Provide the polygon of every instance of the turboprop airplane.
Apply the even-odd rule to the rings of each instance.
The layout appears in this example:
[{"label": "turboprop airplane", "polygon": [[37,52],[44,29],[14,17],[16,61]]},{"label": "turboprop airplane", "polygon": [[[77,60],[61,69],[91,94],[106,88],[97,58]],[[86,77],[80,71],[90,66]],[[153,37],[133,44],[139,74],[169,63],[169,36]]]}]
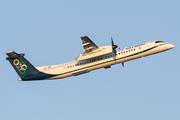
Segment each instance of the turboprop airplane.
[{"label": "turboprop airplane", "polygon": [[142,44],[136,45],[131,47],[127,47],[123,49],[115,50],[118,46],[114,44],[112,37],[111,40],[111,45],[107,46],[99,47],[86,36],[81,37],[82,41],[82,45],[84,49],[84,53],[80,54],[79,55],[74,61],[68,63],[57,65],[46,66],[40,67],[35,67],[27,60],[24,57],[25,54],[17,54],[16,52],[12,51],[5,53],[9,56],[5,59],[9,61],[20,77],[19,80],[21,81],[42,80],[58,79],[67,77],[72,76],[74,76],[90,72],[90,71],[101,68],[105,68],[105,69],[109,68],[113,65],[120,63],[122,63],[122,64],[124,68],[124,62],[143,57],[147,56],[161,52],[174,48],[175,46],[171,44],[158,40],[153,41]]}]

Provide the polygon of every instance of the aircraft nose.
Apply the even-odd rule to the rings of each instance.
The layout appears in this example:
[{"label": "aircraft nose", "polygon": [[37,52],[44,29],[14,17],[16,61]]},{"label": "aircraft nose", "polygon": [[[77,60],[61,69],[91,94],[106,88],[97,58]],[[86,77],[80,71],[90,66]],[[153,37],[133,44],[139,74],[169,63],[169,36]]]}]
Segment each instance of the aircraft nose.
[{"label": "aircraft nose", "polygon": [[171,44],[169,44],[169,48],[171,49],[175,47],[175,45]]}]

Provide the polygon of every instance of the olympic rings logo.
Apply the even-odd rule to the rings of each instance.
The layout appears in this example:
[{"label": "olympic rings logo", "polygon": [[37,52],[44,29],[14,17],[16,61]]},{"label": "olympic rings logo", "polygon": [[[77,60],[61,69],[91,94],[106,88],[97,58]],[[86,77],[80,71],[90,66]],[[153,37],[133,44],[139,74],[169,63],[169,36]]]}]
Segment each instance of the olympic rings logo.
[{"label": "olympic rings logo", "polygon": [[13,62],[13,64],[16,66],[17,70],[21,73],[19,74],[24,74],[27,69],[27,65],[23,62],[21,62],[17,59],[16,58]]}]

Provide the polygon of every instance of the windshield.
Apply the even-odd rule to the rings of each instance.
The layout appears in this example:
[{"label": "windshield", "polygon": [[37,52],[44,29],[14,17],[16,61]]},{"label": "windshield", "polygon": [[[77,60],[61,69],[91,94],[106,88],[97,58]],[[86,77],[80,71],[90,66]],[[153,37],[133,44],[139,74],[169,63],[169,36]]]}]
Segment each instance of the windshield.
[{"label": "windshield", "polygon": [[163,41],[155,41],[155,43],[163,43]]}]

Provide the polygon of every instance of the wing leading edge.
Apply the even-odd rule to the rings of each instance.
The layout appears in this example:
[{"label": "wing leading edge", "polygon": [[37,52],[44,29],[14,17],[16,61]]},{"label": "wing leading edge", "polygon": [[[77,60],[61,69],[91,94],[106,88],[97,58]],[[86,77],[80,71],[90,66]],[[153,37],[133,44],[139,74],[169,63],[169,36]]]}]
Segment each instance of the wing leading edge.
[{"label": "wing leading edge", "polygon": [[85,53],[88,53],[99,48],[98,47],[95,43],[93,43],[87,36],[83,36],[81,37],[82,41],[82,45],[84,48]]}]

